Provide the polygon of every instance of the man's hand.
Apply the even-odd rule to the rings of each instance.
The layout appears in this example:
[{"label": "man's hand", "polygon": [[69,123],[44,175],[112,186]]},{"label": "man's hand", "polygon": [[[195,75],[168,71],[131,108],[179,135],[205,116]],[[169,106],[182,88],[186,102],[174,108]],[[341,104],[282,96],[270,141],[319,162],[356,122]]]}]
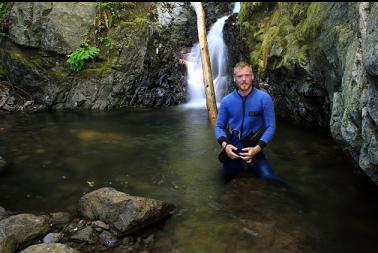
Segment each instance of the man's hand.
[{"label": "man's hand", "polygon": [[251,163],[254,156],[258,154],[261,150],[261,147],[258,145],[254,146],[256,147],[247,147],[242,149],[243,151],[244,152],[240,153],[240,158],[241,158],[247,163]]},{"label": "man's hand", "polygon": [[226,153],[228,157],[230,157],[232,159],[240,158],[240,156],[233,152],[238,149],[238,148],[230,144],[227,144],[225,141],[224,143],[223,141],[222,146]]}]

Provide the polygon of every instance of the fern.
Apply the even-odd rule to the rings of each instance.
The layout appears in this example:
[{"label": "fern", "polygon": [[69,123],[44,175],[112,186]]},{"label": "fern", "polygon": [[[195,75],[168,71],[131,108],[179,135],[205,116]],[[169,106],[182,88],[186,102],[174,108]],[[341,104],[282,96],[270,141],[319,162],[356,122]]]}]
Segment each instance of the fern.
[{"label": "fern", "polygon": [[66,56],[69,57],[67,61],[70,65],[73,70],[78,72],[79,71],[83,69],[85,65],[85,61],[86,61],[93,58],[93,57],[99,53],[100,49],[96,47],[91,46],[86,43],[83,43],[81,47],[77,48],[75,51],[68,55]]}]

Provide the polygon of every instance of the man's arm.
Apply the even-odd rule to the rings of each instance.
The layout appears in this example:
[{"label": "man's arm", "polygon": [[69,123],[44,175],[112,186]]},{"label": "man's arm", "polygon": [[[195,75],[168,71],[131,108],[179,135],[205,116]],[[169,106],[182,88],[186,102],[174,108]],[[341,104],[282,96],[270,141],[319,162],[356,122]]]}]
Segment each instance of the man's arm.
[{"label": "man's arm", "polygon": [[245,161],[248,163],[251,163],[254,156],[260,152],[267,144],[273,137],[276,128],[275,123],[275,115],[273,103],[271,97],[267,94],[268,95],[263,98],[263,119],[265,127],[265,131],[263,135],[261,137],[258,143],[255,147],[251,147],[243,148],[243,153],[240,153],[240,157]]},{"label": "man's arm", "polygon": [[218,116],[216,124],[215,134],[217,142],[224,148],[225,144],[227,144],[227,129],[228,117],[229,117],[227,109],[225,100],[222,100],[222,101],[219,108]]},{"label": "man's arm", "polygon": [[263,147],[270,142],[274,135],[276,130],[275,114],[274,107],[271,97],[267,94],[263,101],[263,116],[264,124],[266,129],[264,133],[260,139],[259,144],[260,146],[263,145]]},{"label": "man's arm", "polygon": [[216,128],[215,133],[218,144],[219,143],[226,153],[229,158],[233,159],[241,157],[234,152],[239,148],[227,143],[227,126],[229,118],[229,113],[227,109],[227,105],[225,101],[226,100],[222,100],[219,110],[218,116],[216,124]]}]

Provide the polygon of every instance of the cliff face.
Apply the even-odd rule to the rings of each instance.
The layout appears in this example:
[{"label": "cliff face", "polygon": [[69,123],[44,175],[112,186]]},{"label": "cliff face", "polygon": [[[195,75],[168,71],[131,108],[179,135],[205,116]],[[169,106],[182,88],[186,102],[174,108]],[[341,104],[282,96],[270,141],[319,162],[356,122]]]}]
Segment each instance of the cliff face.
[{"label": "cliff face", "polygon": [[242,39],[249,48],[249,56],[255,70],[262,77],[270,84],[268,91],[272,94],[278,115],[296,120],[308,125],[329,128],[334,138],[372,180],[378,185],[378,103],[377,99],[378,91],[378,26],[378,3],[242,3],[239,18]]},{"label": "cliff face", "polygon": [[[195,12],[189,3],[138,3],[125,6],[120,4],[100,6],[99,3],[58,3],[54,2],[13,3],[9,8],[9,35],[0,39],[1,48],[0,55],[0,76],[12,83],[46,108],[55,110],[70,109],[110,109],[134,106],[143,106],[154,107],[174,105],[184,102],[186,93],[185,66],[178,62],[195,42],[197,32]],[[67,55],[77,49],[86,38],[91,44],[100,48],[100,52],[94,61],[87,62],[84,70],[77,72],[72,71],[67,63]],[[215,10],[208,10],[208,13],[215,17]],[[106,13],[100,11],[107,6]]]},{"label": "cliff face", "polygon": [[[56,110],[71,109],[97,109],[101,110],[135,106],[157,107],[175,105],[185,102],[186,90],[185,66],[179,62],[198,39],[195,12],[190,3],[175,2],[149,3],[94,3],[78,2],[66,3],[48,2],[18,3],[9,4],[9,36],[0,38],[1,49],[0,54],[0,78],[7,79],[44,108]],[[72,71],[67,63],[67,55],[79,47],[85,39],[101,50],[95,60],[87,62],[85,68],[79,72]],[[232,7],[228,3],[220,4],[208,3],[205,7],[209,24]],[[9,108],[13,108],[6,105],[2,108]]]}]

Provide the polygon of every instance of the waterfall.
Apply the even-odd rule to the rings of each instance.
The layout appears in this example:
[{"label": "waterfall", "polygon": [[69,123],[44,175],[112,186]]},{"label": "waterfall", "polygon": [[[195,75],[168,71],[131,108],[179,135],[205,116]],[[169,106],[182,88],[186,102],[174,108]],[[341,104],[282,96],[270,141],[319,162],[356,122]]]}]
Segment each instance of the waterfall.
[{"label": "waterfall", "polygon": [[[223,29],[225,22],[230,15],[219,18],[214,24],[213,24],[207,34],[207,38],[211,64],[215,93],[217,102],[219,103],[225,92],[227,85],[231,80],[231,79],[227,72],[228,63],[227,54],[227,48],[223,39]],[[184,105],[185,107],[196,108],[206,107],[206,103],[204,86],[202,66],[199,43],[196,43],[192,48],[190,53],[185,55],[185,62],[187,70],[187,79],[189,99],[188,103]],[[237,2],[234,7],[233,13],[239,12],[240,8],[240,2]]]}]

